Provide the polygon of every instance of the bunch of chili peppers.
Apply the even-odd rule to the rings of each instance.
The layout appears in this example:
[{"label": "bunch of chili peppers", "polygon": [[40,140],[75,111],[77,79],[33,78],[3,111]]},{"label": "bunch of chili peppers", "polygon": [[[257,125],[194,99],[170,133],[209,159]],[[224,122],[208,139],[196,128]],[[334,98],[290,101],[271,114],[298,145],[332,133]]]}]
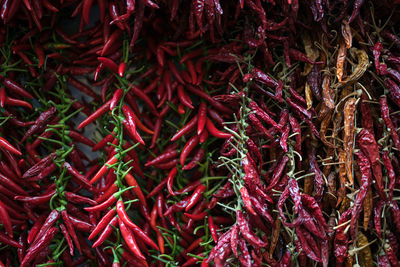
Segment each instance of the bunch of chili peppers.
[{"label": "bunch of chili peppers", "polygon": [[265,0],[135,0],[54,0],[2,0],[0,13],[0,266],[329,266],[398,266],[400,227],[400,137],[400,37],[398,31],[400,23],[399,1]]}]

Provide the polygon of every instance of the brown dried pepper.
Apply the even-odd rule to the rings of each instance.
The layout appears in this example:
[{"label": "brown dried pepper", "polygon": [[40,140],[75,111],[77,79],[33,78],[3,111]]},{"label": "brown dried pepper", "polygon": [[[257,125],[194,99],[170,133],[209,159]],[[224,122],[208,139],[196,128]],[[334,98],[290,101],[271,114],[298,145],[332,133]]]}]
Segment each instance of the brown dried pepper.
[{"label": "brown dried pepper", "polygon": [[371,250],[369,245],[367,244],[369,243],[367,238],[362,232],[358,232],[356,239],[356,244],[357,248],[362,248],[358,253],[358,260],[360,261],[360,265],[363,266],[370,267],[374,266],[373,261]]},{"label": "brown dried pepper", "polygon": [[364,220],[363,225],[364,231],[367,231],[369,222],[373,211],[373,204],[372,195],[372,191],[371,187],[368,191],[368,192],[363,204],[363,216]]},{"label": "brown dried pepper", "polygon": [[343,140],[344,150],[346,154],[345,165],[347,177],[349,181],[350,185],[352,185],[354,180],[352,173],[352,164],[353,142],[354,138],[355,120],[355,113],[357,100],[355,98],[351,98],[346,101],[344,108],[344,129]]},{"label": "brown dried pepper", "polygon": [[364,50],[360,49],[351,48],[350,51],[351,54],[355,54],[357,58],[358,63],[351,74],[344,80],[341,83],[342,85],[355,82],[359,80],[363,75],[369,66],[369,59],[367,54]]},{"label": "brown dried pepper", "polygon": [[338,54],[337,58],[336,69],[336,77],[337,77],[339,82],[342,82],[344,74],[344,67],[347,51],[345,42],[341,42],[339,46]]},{"label": "brown dried pepper", "polygon": [[334,92],[330,85],[330,77],[329,75],[325,75],[323,78],[322,87],[322,97],[324,102],[323,102],[327,108],[332,110],[333,109],[335,108],[335,97]]}]

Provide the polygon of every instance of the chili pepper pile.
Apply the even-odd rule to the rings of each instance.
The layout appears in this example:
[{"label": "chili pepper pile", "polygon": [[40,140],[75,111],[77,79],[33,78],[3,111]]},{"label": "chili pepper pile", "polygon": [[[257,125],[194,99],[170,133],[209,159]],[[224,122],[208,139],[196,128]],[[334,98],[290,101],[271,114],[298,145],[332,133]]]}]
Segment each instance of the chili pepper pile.
[{"label": "chili pepper pile", "polygon": [[0,12],[0,112],[0,266],[329,266],[398,266],[400,230],[400,161],[400,35],[400,1],[264,0],[190,0],[97,0],[2,0]]}]

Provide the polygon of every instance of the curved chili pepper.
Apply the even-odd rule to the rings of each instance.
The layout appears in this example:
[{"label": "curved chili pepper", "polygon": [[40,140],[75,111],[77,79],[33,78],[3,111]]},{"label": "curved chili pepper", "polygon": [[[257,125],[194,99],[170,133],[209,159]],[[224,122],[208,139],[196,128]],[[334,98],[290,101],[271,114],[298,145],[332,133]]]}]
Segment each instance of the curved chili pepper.
[{"label": "curved chili pepper", "polygon": [[197,166],[200,161],[202,160],[205,155],[205,150],[203,148],[199,148],[193,157],[191,162],[186,165],[183,168],[182,166],[182,170],[188,170],[192,169]]},{"label": "curved chili pepper", "polygon": [[184,165],[187,157],[198,143],[199,143],[199,139],[198,135],[194,135],[196,136],[191,137],[186,143],[181,152],[180,157],[180,162],[182,166]]},{"label": "curved chili pepper", "polygon": [[126,126],[128,130],[137,141],[144,145],[144,142],[142,138],[139,134],[136,129],[136,123],[134,117],[133,112],[126,104],[122,106],[122,110],[126,118],[124,125],[125,126]]},{"label": "curved chili pepper", "polygon": [[36,236],[43,224],[46,218],[47,217],[43,214],[39,216],[34,223],[34,224],[29,232],[28,237],[27,235],[27,240],[28,244],[31,244],[34,240]]},{"label": "curved chili pepper", "polygon": [[139,129],[140,129],[147,133],[152,135],[153,133],[154,135],[154,132],[146,127],[139,119],[135,114],[136,113],[131,113],[132,117],[134,120]]},{"label": "curved chili pepper", "polygon": [[67,79],[68,83],[69,83],[78,90],[87,95],[91,97],[95,100],[98,101],[99,99],[99,97],[90,87],[76,79],[70,76],[69,75]]},{"label": "curved chili pepper", "polygon": [[71,192],[64,192],[64,196],[66,197],[67,201],[69,201],[76,204],[80,204],[87,203],[93,205],[97,205],[97,202],[93,200],[90,198],[78,195]]},{"label": "curved chili pepper", "polygon": [[263,247],[267,245],[251,231],[248,223],[243,214],[240,210],[237,210],[236,214],[237,218],[237,222],[243,236],[246,240],[248,242],[253,245],[259,247]]},{"label": "curved chili pepper", "polygon": [[255,114],[252,113],[248,115],[249,121],[250,119],[250,124],[256,129],[261,132],[268,137],[268,138],[273,139],[273,137],[271,133],[266,129],[258,119],[259,118],[256,118]]},{"label": "curved chili pepper", "polygon": [[72,224],[77,230],[89,233],[94,229],[94,226],[91,224],[85,221],[80,220],[70,215],[69,214],[69,218]]},{"label": "curved chili pepper", "polygon": [[209,118],[207,118],[206,125],[206,127],[209,133],[215,137],[220,138],[224,138],[224,139],[232,137],[231,136],[231,134],[222,132],[218,130]]},{"label": "curved chili pepper", "polygon": [[90,22],[90,12],[93,2],[93,0],[85,0],[83,1],[82,10],[82,18],[85,24],[88,25]]},{"label": "curved chili pepper", "polygon": [[92,248],[95,248],[99,246],[107,240],[107,239],[111,234],[116,226],[118,222],[118,217],[116,216],[114,216],[107,224],[105,228],[97,240],[93,243]]},{"label": "curved chili pepper", "polygon": [[129,249],[139,258],[143,260],[147,260],[146,259],[141,252],[131,231],[130,230],[124,223],[121,219],[118,219],[119,224],[122,236],[127,244]]},{"label": "curved chili pepper", "polygon": [[185,211],[186,211],[190,210],[200,199],[202,197],[202,193],[204,192],[206,188],[205,185],[201,184],[195,189],[195,190],[189,200],[187,206],[186,204]]},{"label": "curved chili pepper", "polygon": [[135,178],[129,173],[128,172],[125,176],[125,179],[127,183],[132,189],[135,193],[142,205],[148,206],[147,205],[147,204],[144,196],[142,191]]},{"label": "curved chili pepper", "polygon": [[386,199],[386,195],[384,192],[382,177],[382,171],[380,163],[377,161],[380,159],[379,152],[379,148],[372,133],[365,129],[362,129],[356,138],[362,152],[366,155],[370,162],[372,171],[376,181],[374,184],[377,188],[379,195],[384,199]]},{"label": "curved chili pepper", "polygon": [[33,197],[27,196],[16,196],[15,195],[14,200],[16,200],[28,203],[32,205],[38,205],[43,204],[49,202],[52,197],[56,194],[56,190],[54,189],[55,190],[51,190],[47,193],[40,196]]},{"label": "curved chili pepper", "polygon": [[260,117],[263,121],[269,124],[280,131],[281,131],[281,129],[275,121],[263,110],[259,107],[255,101],[250,101],[249,105],[250,109],[254,111],[256,115]]},{"label": "curved chili pepper", "polygon": [[22,249],[22,245],[20,244],[16,241],[12,239],[8,236],[6,235],[2,232],[0,232],[0,242],[3,244],[17,248],[18,248]]},{"label": "curved chili pepper", "polygon": [[131,221],[126,213],[122,200],[117,201],[116,209],[117,213],[120,220],[128,227],[132,230],[135,235],[139,236],[141,240],[153,248],[157,250],[159,250],[159,249],[155,243],[150,238],[146,233],[135,224]]},{"label": "curved chili pepper", "polygon": [[64,162],[63,167],[68,170],[66,171],[71,175],[72,175],[75,181],[81,185],[88,189],[92,188],[92,185],[85,176],[81,175],[78,171],[67,162]]},{"label": "curved chili pepper", "polygon": [[194,109],[192,102],[189,96],[185,93],[183,85],[178,85],[177,90],[179,99],[182,104],[191,109]]},{"label": "curved chili pepper", "polygon": [[74,141],[79,142],[86,145],[91,147],[95,146],[95,143],[91,140],[85,136],[75,131],[71,130],[67,131],[68,136],[72,138]]},{"label": "curved chili pepper", "polygon": [[112,60],[108,58],[104,57],[98,57],[97,59],[107,68],[112,72],[114,73],[118,73],[118,65]]},{"label": "curved chili pepper", "polygon": [[176,166],[173,168],[172,168],[167,177],[167,184],[166,182],[168,191],[171,195],[174,195],[173,187],[173,183],[175,176],[176,178],[177,172],[178,171]]},{"label": "curved chili pepper", "polygon": [[22,137],[21,142],[24,142],[26,139],[27,138],[33,134],[38,132],[44,129],[44,128],[50,119],[51,120],[55,115],[55,114],[57,111],[55,107],[52,107],[47,110],[39,115],[39,117],[35,120],[34,125],[31,126],[25,134],[23,138]]}]

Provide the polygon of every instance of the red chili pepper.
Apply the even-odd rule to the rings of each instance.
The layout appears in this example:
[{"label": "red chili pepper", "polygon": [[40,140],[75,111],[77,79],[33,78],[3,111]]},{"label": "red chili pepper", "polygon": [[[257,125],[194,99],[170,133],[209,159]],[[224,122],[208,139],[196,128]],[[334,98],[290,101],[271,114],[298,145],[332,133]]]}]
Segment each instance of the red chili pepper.
[{"label": "red chili pepper", "polygon": [[118,89],[115,91],[110,103],[110,111],[112,111],[114,109],[121,98],[123,94],[123,90],[122,89]]},{"label": "red chili pepper", "polygon": [[31,244],[35,238],[37,234],[42,226],[44,221],[45,221],[46,217],[44,214],[40,216],[39,216],[34,223],[34,224],[29,232],[27,239],[28,244]]},{"label": "red chili pepper", "polygon": [[110,209],[102,218],[96,226],[91,233],[88,238],[90,240],[92,239],[100,233],[110,222],[115,216],[116,214],[116,210],[114,209]]},{"label": "red chili pepper", "polygon": [[192,102],[189,96],[185,93],[183,85],[178,85],[177,90],[179,99],[182,104],[191,109],[194,109]]},{"label": "red chili pepper", "polygon": [[198,165],[205,155],[205,150],[203,148],[199,148],[193,157],[191,162],[189,163],[183,167],[182,166],[182,170],[188,170],[192,169]]},{"label": "red chili pepper", "polygon": [[16,200],[28,203],[35,206],[38,205],[46,203],[48,203],[53,196],[55,195],[56,191],[57,190],[50,190],[49,192],[40,196],[33,197],[27,196],[16,196],[15,195],[14,200]]},{"label": "red chili pepper", "polygon": [[204,91],[196,87],[189,84],[187,84],[186,87],[188,90],[197,95],[205,100],[212,106],[216,109],[223,113],[230,114],[232,114],[232,111],[228,108],[219,102],[216,101]]},{"label": "red chili pepper", "polygon": [[123,193],[131,188],[129,187],[117,192],[112,195],[105,201],[95,206],[89,207],[85,207],[84,209],[89,212],[101,211],[106,209],[116,202]]},{"label": "red chili pepper", "polygon": [[143,140],[139,134],[136,129],[136,125],[135,118],[134,120],[135,115],[133,115],[133,111],[126,105],[122,105],[122,110],[126,118],[125,125],[132,135],[137,141],[144,145],[144,141]]},{"label": "red chili pepper", "polygon": [[248,116],[250,123],[254,128],[262,133],[266,136],[271,139],[273,139],[273,137],[271,133],[266,129],[258,119],[259,118],[256,118],[255,114],[251,113]]},{"label": "red chili pepper", "polygon": [[249,194],[246,188],[246,187],[242,186],[240,190],[241,197],[243,201],[245,207],[247,211],[254,215],[257,215],[253,208],[251,203]]},{"label": "red chili pepper", "polygon": [[169,161],[177,156],[178,156],[178,151],[175,149],[173,149],[173,150],[165,152],[152,160],[146,163],[145,166],[147,167],[155,165]]},{"label": "red chili pepper", "polygon": [[85,136],[73,130],[70,130],[65,133],[67,133],[69,137],[71,137],[74,141],[79,142],[86,145],[91,147],[95,146],[95,143],[91,140]]},{"label": "red chili pepper", "polygon": [[66,228],[64,224],[60,224],[59,226],[61,231],[65,238],[67,242],[68,246],[70,249],[70,255],[74,256],[73,255],[74,248],[72,240],[69,234],[68,235],[68,230]]},{"label": "red chili pepper", "polygon": [[107,68],[112,72],[114,73],[118,73],[118,66],[114,61],[109,58],[103,57],[98,57],[97,59]]},{"label": "red chili pepper", "polygon": [[206,127],[209,133],[215,137],[220,138],[224,138],[224,139],[232,137],[231,136],[231,134],[225,133],[218,130],[209,118],[207,118],[206,125]]},{"label": "red chili pepper", "polygon": [[70,215],[69,214],[69,218],[72,224],[77,230],[89,233],[93,230],[94,226],[91,224],[85,221],[80,220]]},{"label": "red chili pepper", "polygon": [[123,77],[125,72],[126,68],[127,67],[125,62],[121,62],[118,67],[118,73],[120,77]]},{"label": "red chili pepper", "polygon": [[10,79],[6,78],[5,78],[3,82],[4,82],[5,87],[15,93],[23,97],[29,98],[31,99],[35,98],[20,85],[14,81]]},{"label": "red chili pepper", "polygon": [[67,79],[68,83],[69,83],[78,90],[87,95],[91,97],[96,101],[100,100],[99,99],[99,97],[90,87],[83,83],[78,80],[77,80],[70,76],[69,75]]},{"label": "red chili pepper", "polygon": [[5,207],[5,205],[1,200],[0,202],[0,214],[1,218],[0,220],[2,221],[4,228],[6,231],[9,237],[11,238],[13,237],[13,233],[11,220],[9,215]]},{"label": "red chili pepper", "polygon": [[113,231],[116,226],[118,221],[118,217],[116,216],[114,216],[105,227],[103,231],[97,240],[93,243],[92,248],[95,248],[99,246],[106,241]]},{"label": "red chili pepper", "polygon": [[204,192],[206,188],[205,185],[201,184],[195,189],[195,190],[189,200],[187,206],[186,204],[185,211],[186,211],[190,210],[200,199],[202,197],[202,193]]},{"label": "red chili pepper", "polygon": [[88,183],[93,184],[103,176],[107,171],[110,167],[108,167],[114,164],[118,161],[118,159],[117,155],[114,155],[108,160],[107,161],[99,170]]},{"label": "red chili pepper", "polygon": [[266,244],[252,232],[250,228],[248,223],[243,214],[239,209],[236,213],[237,218],[237,222],[241,232],[246,241],[253,245],[257,247],[262,247],[266,246]]},{"label": "red chili pepper", "polygon": [[22,153],[11,145],[8,141],[1,137],[0,138],[0,146],[5,149],[13,153],[18,155],[22,155]]},{"label": "red chili pepper", "polygon": [[381,167],[380,162],[378,162],[380,158],[379,153],[379,148],[375,140],[374,136],[365,129],[362,129],[356,138],[360,148],[362,152],[366,155],[369,160],[371,166],[372,172],[375,178],[376,182],[374,184],[377,188],[379,195],[384,199],[386,199],[386,195],[384,192],[382,176],[382,171]]},{"label": "red chili pepper", "polygon": [[189,133],[193,130],[194,130],[197,124],[197,122],[198,116],[194,116],[194,117],[171,138],[171,141],[175,141],[177,140],[184,135]]},{"label": "red chili pepper", "polygon": [[127,183],[130,187],[134,187],[132,189],[135,193],[142,205],[147,206],[147,204],[144,196],[142,191],[135,178],[129,173],[128,172],[125,176],[125,179]]},{"label": "red chili pepper", "polygon": [[35,257],[39,254],[41,250],[47,247],[51,242],[55,236],[58,232],[58,228],[56,227],[52,227],[46,232],[36,244],[32,246],[25,256],[21,264],[21,266],[29,266],[29,263],[34,260]]},{"label": "red chili pepper", "polygon": [[147,260],[146,259],[141,252],[137,244],[132,232],[130,230],[124,223],[121,219],[118,219],[119,225],[121,232],[122,235],[124,239],[127,244],[129,249],[139,258],[143,260]]},{"label": "red chili pepper", "polygon": [[190,219],[194,220],[195,221],[201,220],[205,218],[207,216],[207,212],[205,211],[197,214],[184,213],[184,215]]},{"label": "red chili pepper", "polygon": [[180,162],[182,166],[185,164],[186,159],[191,152],[194,148],[195,147],[196,147],[199,142],[199,138],[196,134],[195,136],[191,137],[186,143],[181,152],[180,157]]},{"label": "red chili pepper", "polygon": [[39,231],[35,237],[33,241],[32,246],[36,246],[34,245],[37,244],[38,240],[42,239],[43,235],[44,237],[48,231],[56,222],[60,218],[60,214],[57,210],[53,210],[48,216],[41,227]]},{"label": "red chili pepper", "polygon": [[173,167],[175,168],[172,168],[167,177],[167,186],[168,192],[172,195],[174,195],[173,187],[173,183],[175,176],[176,178],[177,172],[177,167]]},{"label": "red chili pepper", "polygon": [[146,233],[135,224],[131,221],[126,213],[122,200],[117,201],[116,209],[117,213],[120,220],[128,227],[132,230],[134,234],[138,236],[141,240],[153,248],[157,250],[159,250],[159,249],[155,243],[150,238]]},{"label": "red chili pepper", "polygon": [[110,106],[111,100],[109,100],[93,113],[86,119],[79,124],[78,129],[80,129],[95,121],[98,118],[103,115],[108,111]]},{"label": "red chili pepper", "polygon": [[203,131],[206,124],[207,118],[207,105],[203,102],[201,102],[198,110],[198,114],[197,129],[197,134],[200,135]]},{"label": "red chili pepper", "polygon": [[391,119],[389,115],[389,109],[387,101],[386,96],[384,96],[380,98],[380,102],[381,116],[388,130],[396,148],[399,150],[400,150],[400,140],[399,135],[398,135]]}]

